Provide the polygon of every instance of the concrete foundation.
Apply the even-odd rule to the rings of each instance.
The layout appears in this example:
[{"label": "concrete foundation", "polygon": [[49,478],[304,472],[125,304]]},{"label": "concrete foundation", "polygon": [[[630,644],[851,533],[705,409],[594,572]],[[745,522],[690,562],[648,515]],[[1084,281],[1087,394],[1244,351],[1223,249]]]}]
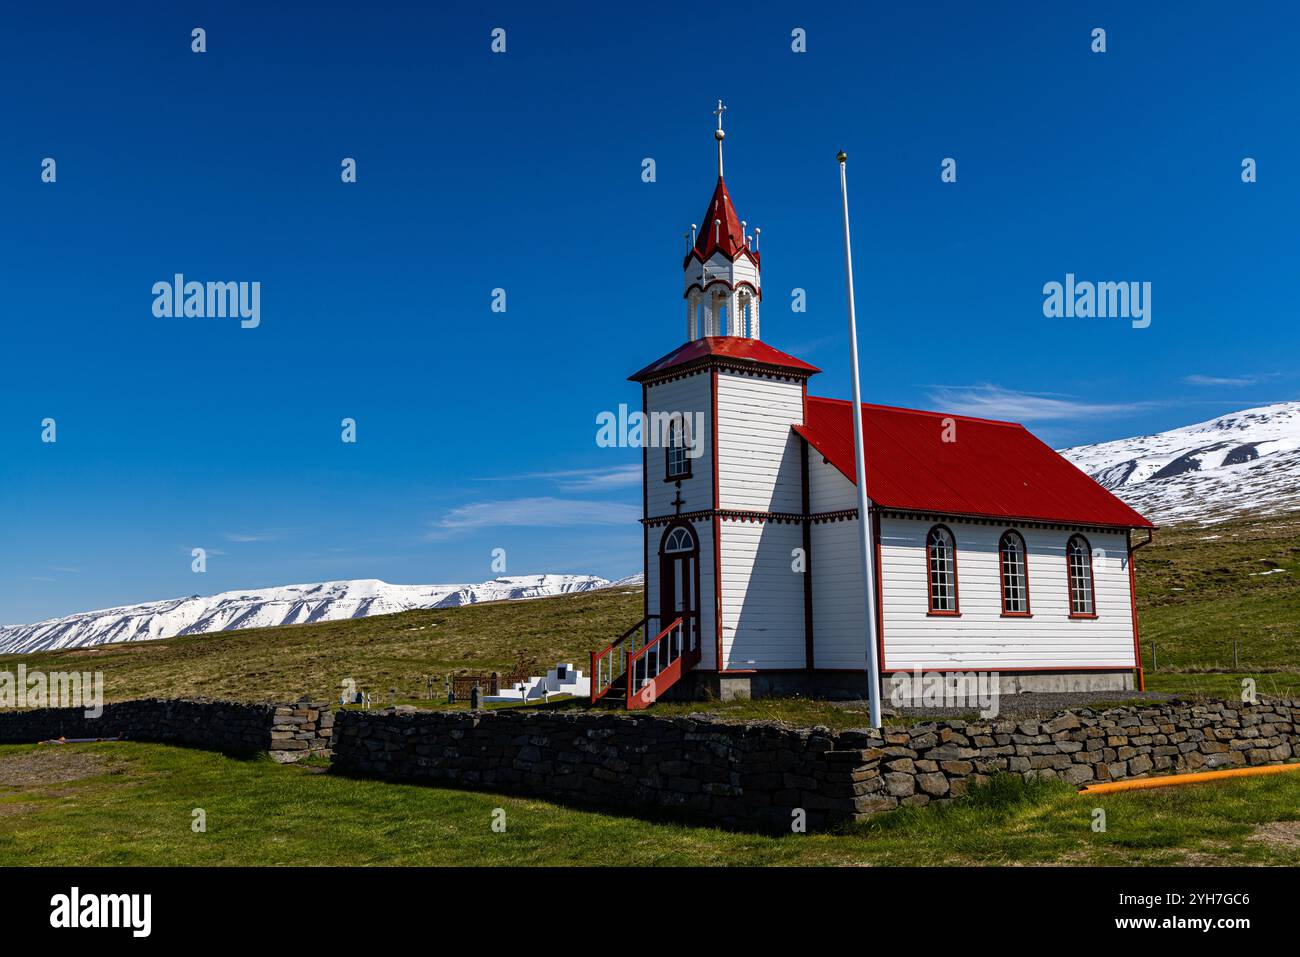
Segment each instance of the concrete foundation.
[{"label": "concrete foundation", "polygon": [[[691,671],[663,696],[664,700],[684,701],[714,699],[725,701],[737,699],[798,696],[828,700],[852,700],[865,698],[868,692],[868,682],[865,672],[774,671],[732,675],[706,671]],[[1133,670],[1106,671],[998,673],[998,691],[1000,695],[1051,692],[1123,692],[1137,689]],[[892,675],[885,675],[886,699],[890,696]]]}]

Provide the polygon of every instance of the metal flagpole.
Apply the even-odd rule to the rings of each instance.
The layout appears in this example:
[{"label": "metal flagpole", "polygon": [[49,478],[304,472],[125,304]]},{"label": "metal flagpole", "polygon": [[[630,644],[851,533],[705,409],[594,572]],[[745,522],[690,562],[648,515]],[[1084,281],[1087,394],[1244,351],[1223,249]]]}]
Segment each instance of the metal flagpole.
[{"label": "metal flagpole", "polygon": [[852,407],[859,522],[862,535],[863,596],[869,690],[870,720],[872,728],[881,728],[879,656],[875,623],[875,580],[870,515],[868,503],[863,442],[861,397],[851,249],[845,166],[847,155],[841,150],[838,155],[843,212],[850,352],[852,380]]}]

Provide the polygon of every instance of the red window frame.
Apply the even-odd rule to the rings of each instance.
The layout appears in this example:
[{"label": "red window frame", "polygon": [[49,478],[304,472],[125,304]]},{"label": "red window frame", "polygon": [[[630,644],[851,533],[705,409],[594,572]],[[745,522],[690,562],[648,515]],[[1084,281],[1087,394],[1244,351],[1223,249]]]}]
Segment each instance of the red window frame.
[{"label": "red window frame", "polygon": [[[927,580],[927,615],[935,617],[960,617],[959,580],[956,536],[946,525],[938,524],[930,527],[925,539],[925,560]],[[932,549],[931,538],[939,531],[946,533],[951,543],[953,602],[953,609],[935,609],[934,604],[934,586],[932,566]]]},{"label": "red window frame", "polygon": [[[1001,607],[1001,617],[1016,618],[1027,618],[1032,617],[1027,545],[1023,536],[1015,529],[1007,529],[1000,538],[998,546],[999,592]],[[1012,535],[1018,540],[1023,569],[1025,611],[1011,611],[1007,609],[1005,572],[1004,544]]]},{"label": "red window frame", "polygon": [[[1067,540],[1065,551],[1065,556],[1067,576],[1067,596],[1070,619],[1094,619],[1098,617],[1096,610],[1097,606],[1093,565],[1093,551],[1087,537],[1077,533],[1070,536]],[[1073,573],[1071,565],[1071,546],[1077,540],[1082,543],[1086,554],[1086,565],[1088,573],[1088,592],[1090,601],[1091,611],[1085,612],[1076,612],[1075,607],[1073,581]]]},{"label": "red window frame", "polygon": [[[665,447],[665,482],[676,482],[691,478],[693,470],[691,458],[689,451],[689,440],[685,416],[673,416],[670,421],[669,428],[669,440]],[[675,447],[673,443],[676,436],[680,436],[680,447],[682,451],[682,462],[686,471],[674,474],[672,470],[672,453]]]}]

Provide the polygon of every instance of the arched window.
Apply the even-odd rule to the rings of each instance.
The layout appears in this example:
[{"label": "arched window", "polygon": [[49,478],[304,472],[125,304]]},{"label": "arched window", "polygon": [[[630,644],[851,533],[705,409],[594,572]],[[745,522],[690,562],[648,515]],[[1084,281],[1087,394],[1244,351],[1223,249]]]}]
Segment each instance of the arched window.
[{"label": "arched window", "polygon": [[937,525],[931,529],[927,537],[927,566],[929,598],[929,615],[959,615],[957,581],[957,566],[955,540],[951,532],[945,526]]},{"label": "arched window", "polygon": [[671,530],[664,542],[662,548],[663,554],[672,554],[690,552],[695,550],[695,542],[689,530],[680,526]]},{"label": "arched window", "polygon": [[686,418],[680,415],[673,415],[669,421],[667,446],[665,450],[666,458],[666,480],[672,481],[691,477],[691,462],[688,452],[691,439]]},{"label": "arched window", "polygon": [[999,561],[1003,616],[1030,616],[1030,608],[1027,568],[1027,552],[1023,538],[1019,533],[1009,530],[1002,535],[999,544]]},{"label": "arched window", "polygon": [[1089,618],[1096,617],[1091,548],[1087,540],[1081,535],[1074,535],[1069,539],[1066,549],[1070,602],[1070,617],[1078,617]]}]

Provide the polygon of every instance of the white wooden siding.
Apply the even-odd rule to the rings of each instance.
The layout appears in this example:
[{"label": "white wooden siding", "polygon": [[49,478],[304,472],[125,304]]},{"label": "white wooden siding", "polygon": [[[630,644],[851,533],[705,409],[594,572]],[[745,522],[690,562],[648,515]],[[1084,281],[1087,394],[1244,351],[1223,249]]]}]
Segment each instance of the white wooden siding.
[{"label": "white wooden siding", "polygon": [[721,508],[799,513],[802,509],[802,483],[799,440],[791,426],[802,422],[802,385],[795,381],[720,371],[718,375],[718,417],[719,499]]},{"label": "white wooden siding", "polygon": [[[712,400],[710,374],[704,372],[683,378],[649,386],[646,393],[647,432],[651,431],[651,414],[655,412],[678,413],[689,418],[693,429],[697,412],[703,424],[702,434],[692,438],[700,444],[702,455],[688,459],[692,475],[681,482],[682,511],[686,512],[713,508],[712,449]],[[647,449],[647,471],[646,475],[648,518],[674,514],[675,508],[672,503],[677,494],[676,483],[665,481],[665,449],[657,445]],[[652,441],[648,433],[645,441]]]},{"label": "white wooden siding", "polygon": [[725,666],[732,669],[780,669],[805,668],[806,662],[804,603],[804,574],[793,569],[793,549],[802,547],[802,525],[797,523],[726,521],[721,522],[722,571],[723,651]]},{"label": "white wooden siding", "polygon": [[811,529],[813,594],[814,666],[819,669],[865,669],[867,649],[863,618],[861,544],[858,521],[854,520],[814,524]]},{"label": "white wooden siding", "polygon": [[858,507],[856,485],[848,480],[838,469],[823,458],[822,454],[810,445],[808,449],[809,469],[810,508],[813,513],[818,513],[854,509]]},{"label": "white wooden siding", "polygon": [[1123,533],[1087,533],[1092,549],[1097,619],[1070,619],[1064,548],[1070,531],[1017,527],[1026,544],[1032,618],[1002,618],[997,543],[1007,527],[946,521],[956,540],[960,617],[928,616],[925,538],[932,522],[886,517],[881,525],[881,553],[886,669],[962,669],[1135,667],[1126,537]]}]

